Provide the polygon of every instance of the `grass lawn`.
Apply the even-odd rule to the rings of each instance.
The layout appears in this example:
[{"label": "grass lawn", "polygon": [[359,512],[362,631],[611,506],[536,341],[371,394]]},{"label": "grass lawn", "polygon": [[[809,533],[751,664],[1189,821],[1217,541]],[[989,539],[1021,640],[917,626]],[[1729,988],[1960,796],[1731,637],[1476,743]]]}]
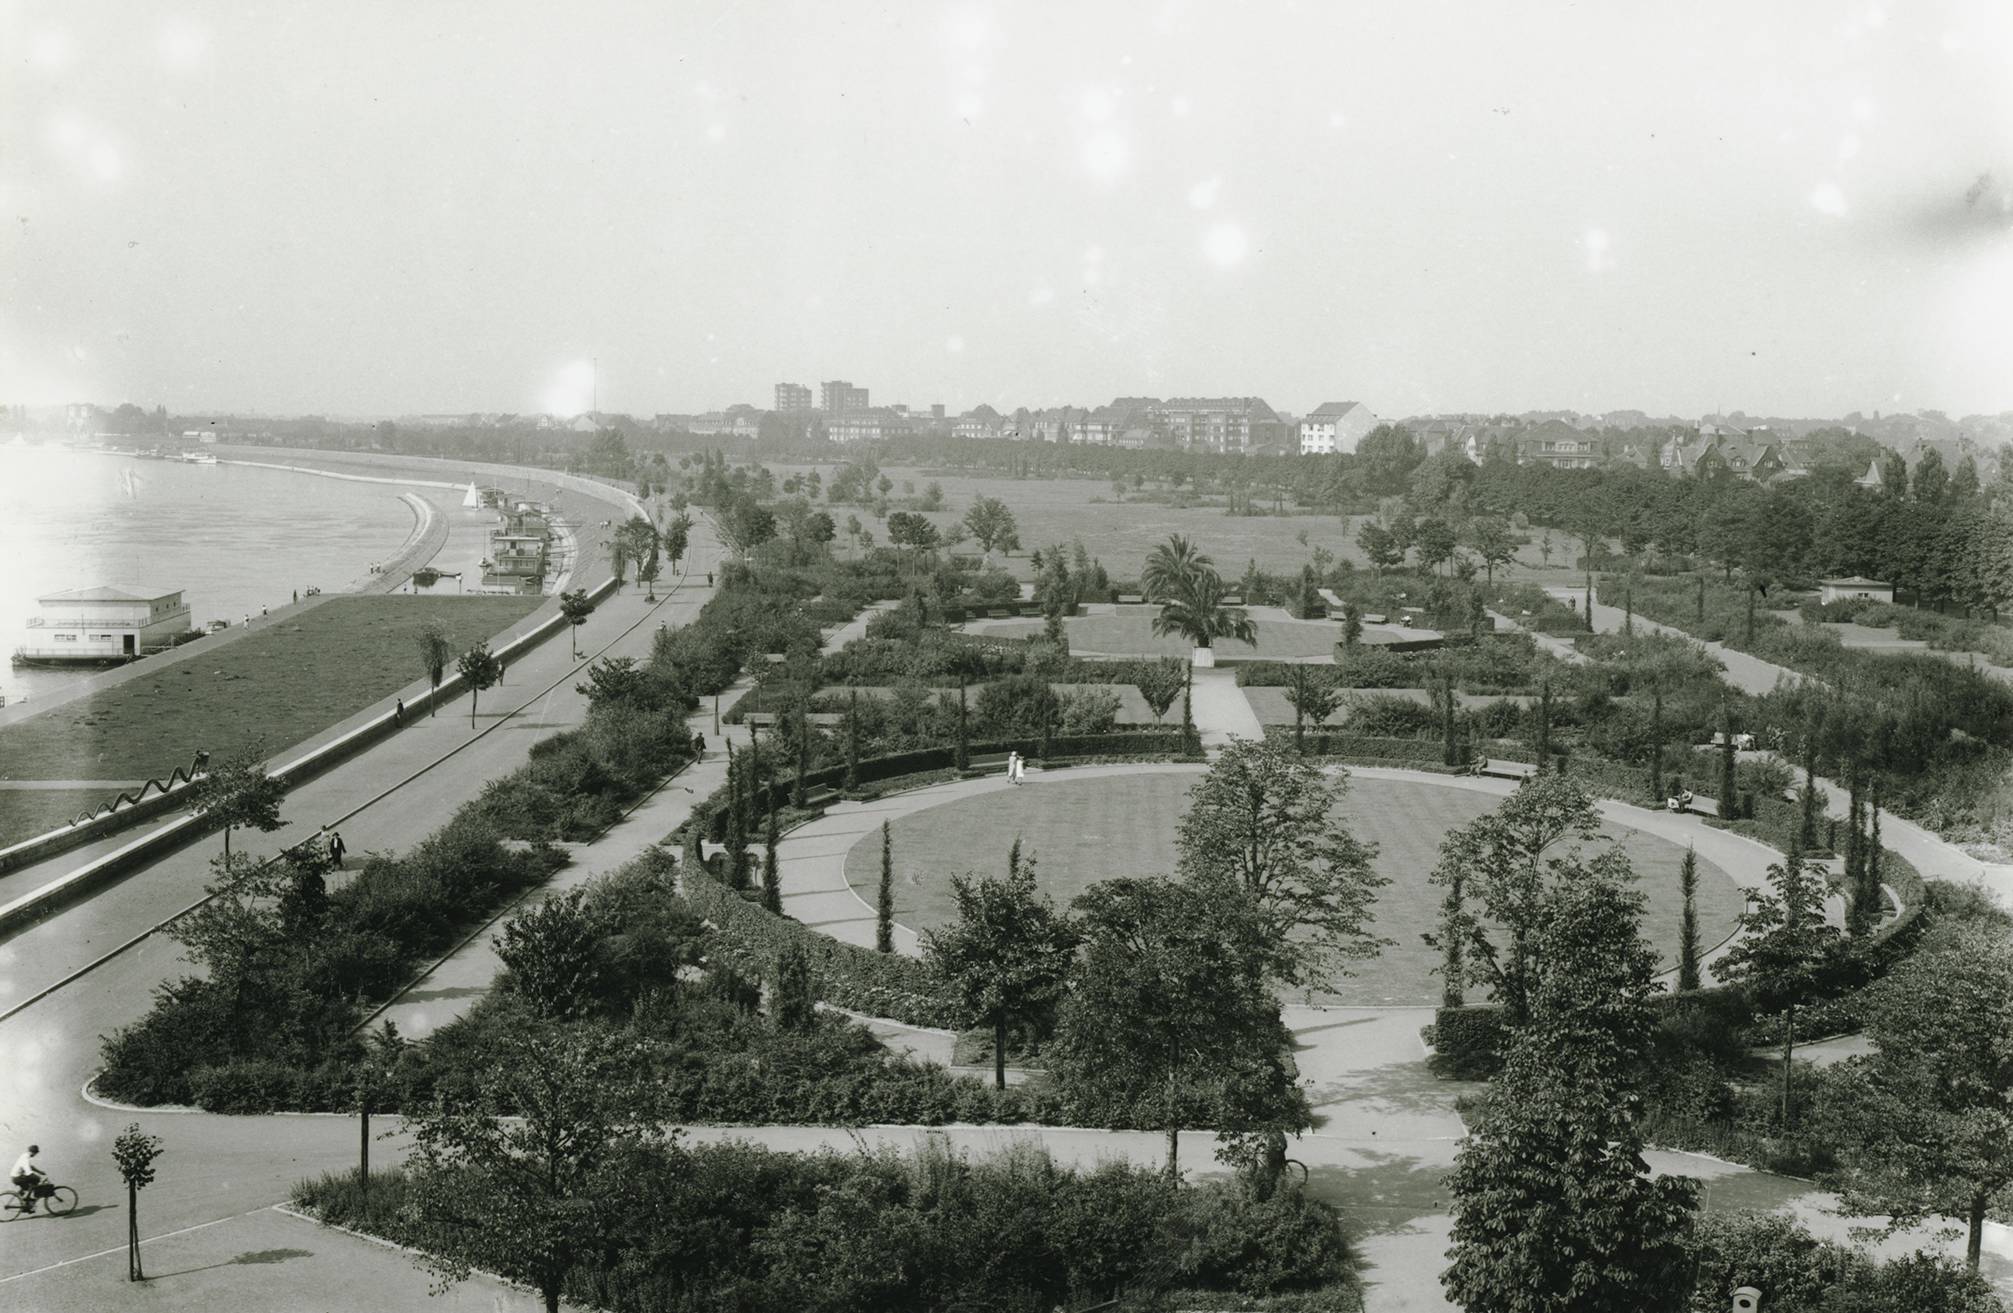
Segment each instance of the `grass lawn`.
[{"label": "grass lawn", "polygon": [[[1035,858],[1041,885],[1060,907],[1094,882],[1123,875],[1164,875],[1173,871],[1177,829],[1195,773],[1146,773],[1042,784],[961,800],[894,820],[892,830],[897,920],[919,931],[942,925],[956,916],[949,877],[981,865],[998,872],[1016,835]],[[1419,937],[1436,926],[1442,891],[1427,880],[1444,834],[1493,808],[1499,799],[1459,788],[1380,780],[1353,779],[1341,809],[1354,834],[1379,846],[1375,868],[1392,882],[1379,891],[1374,932],[1395,942],[1326,1000],[1358,1005],[1434,1004],[1440,996],[1436,954]],[[1646,897],[1645,930],[1668,966],[1674,964],[1680,902],[1676,884],[1682,849],[1640,832],[1610,825],[1604,832],[1623,843]],[[1701,859],[1698,902],[1701,945],[1708,948],[1729,934],[1744,903],[1740,891],[1720,869]],[[878,837],[857,844],[847,856],[847,879],[870,904],[880,876]]]},{"label": "grass lawn", "polygon": [[277,754],[422,677],[414,637],[424,621],[439,620],[457,651],[505,630],[540,605],[542,597],[330,596],[318,606],[223,641],[214,636],[129,668],[134,677],[0,729],[0,757],[9,778],[143,780],[187,765],[198,748],[222,756],[257,742]]},{"label": "grass lawn", "polygon": [[0,847],[63,827],[81,813],[115,797],[118,791],[110,788],[103,790],[38,789],[34,790],[0,789]]},{"label": "grass lawn", "polygon": [[[1172,534],[1186,535],[1211,556],[1226,579],[1241,575],[1249,559],[1276,573],[1295,572],[1310,560],[1312,546],[1321,546],[1361,567],[1368,564],[1355,540],[1363,518],[1306,512],[1281,515],[1229,516],[1220,505],[1180,508],[1134,499],[1117,500],[1107,479],[1036,479],[983,478],[891,467],[884,471],[896,483],[895,503],[902,503],[902,482],[912,482],[918,495],[931,481],[942,485],[945,510],[925,513],[942,530],[959,521],[979,496],[997,497],[1015,513],[1024,550],[1009,558],[1008,568],[1021,578],[1033,578],[1028,552],[1081,539],[1114,577],[1135,580],[1149,552]],[[1542,560],[1537,529],[1513,566],[1496,571],[1497,579],[1571,580],[1572,548],[1561,534],[1553,534],[1554,550],[1549,568]],[[859,507],[832,507],[840,526],[850,512],[873,526],[877,541],[885,541],[885,530]],[[818,467],[828,479],[837,465]],[[779,474],[810,467],[776,467]]]},{"label": "grass lawn", "polygon": [[[1137,614],[1076,616],[1065,621],[1069,644],[1074,652],[1126,655],[1185,656],[1191,651],[1186,641],[1176,636],[1158,637],[1152,633],[1152,619],[1147,607],[1127,608]],[[1222,657],[1307,657],[1331,655],[1340,634],[1340,623],[1259,618],[1256,646],[1224,639],[1216,647]],[[971,626],[979,632],[1018,637],[1037,636],[1043,631],[1043,621],[1018,618]]]}]

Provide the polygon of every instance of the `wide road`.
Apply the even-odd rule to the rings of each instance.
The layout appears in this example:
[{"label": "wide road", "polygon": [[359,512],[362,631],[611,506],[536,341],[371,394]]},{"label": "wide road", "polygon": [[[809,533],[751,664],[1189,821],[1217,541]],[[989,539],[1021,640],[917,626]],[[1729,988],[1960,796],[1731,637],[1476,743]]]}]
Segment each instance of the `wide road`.
[{"label": "wide road", "polygon": [[[121,1185],[108,1156],[110,1140],[134,1120],[166,1141],[158,1182],[144,1193],[143,1234],[161,1235],[244,1215],[284,1199],[299,1178],[354,1164],[357,1131],[353,1119],[318,1116],[235,1118],[159,1111],[131,1113],[94,1105],[80,1093],[97,1066],[100,1037],[144,1014],[157,987],[188,972],[179,944],[153,929],[200,898],[221,841],[211,836],[0,944],[0,1012],[138,938],[137,944],[0,1022],[0,1149],[8,1162],[31,1140],[41,1145],[54,1177],[77,1187],[87,1206],[67,1220],[31,1219],[0,1229],[0,1307],[17,1307],[8,1294],[10,1279],[122,1245],[125,1235]],[[487,782],[525,762],[533,743],[583,721],[587,702],[574,688],[587,664],[603,655],[646,658],[658,626],[687,624],[711,595],[705,575],[718,567],[718,543],[703,521],[694,526],[684,581],[669,581],[653,606],[634,585],[604,603],[581,629],[578,660],[564,637],[552,639],[510,664],[503,685],[483,693],[473,728],[464,697],[290,793],[283,808],[284,828],[269,835],[238,833],[233,847],[268,855],[335,822],[346,840],[352,867],[370,850],[401,851],[424,839]],[[284,1266],[245,1275],[247,1293],[284,1274]],[[423,1303],[424,1281],[414,1276],[410,1292]],[[382,1150],[389,1161],[401,1153],[395,1142]],[[41,1290],[51,1274],[32,1278]]]}]

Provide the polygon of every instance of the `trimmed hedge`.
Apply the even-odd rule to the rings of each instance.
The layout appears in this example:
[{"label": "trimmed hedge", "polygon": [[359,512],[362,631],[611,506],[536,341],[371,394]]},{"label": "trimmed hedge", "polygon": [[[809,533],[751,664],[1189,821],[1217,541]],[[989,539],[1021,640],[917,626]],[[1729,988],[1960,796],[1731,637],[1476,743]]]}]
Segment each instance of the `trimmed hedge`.
[{"label": "trimmed hedge", "polygon": [[[716,949],[747,975],[766,976],[781,949],[795,944],[809,956],[819,998],[840,1007],[913,1025],[951,1028],[959,1023],[956,1010],[921,960],[845,944],[787,917],[770,912],[731,889],[701,858],[701,840],[724,838],[726,797],[724,787],[697,805],[678,833],[682,846],[682,894],[716,928]],[[970,745],[969,756],[975,758],[1018,750],[1038,760],[1117,757],[1179,757],[1183,734],[1178,729],[1052,739],[1045,757],[1038,742],[983,742]],[[944,746],[868,758],[858,764],[857,779],[860,785],[954,769],[955,748]],[[818,769],[804,776],[808,789],[838,788],[844,781],[844,766]],[[769,785],[784,803],[794,783],[785,777]],[[758,809],[766,809],[766,797],[758,799]]]},{"label": "trimmed hedge", "polygon": [[1500,1068],[1508,1035],[1500,1005],[1489,1004],[1438,1008],[1426,1038],[1435,1050],[1432,1066],[1442,1075],[1461,1080],[1477,1080],[1489,1078]]}]

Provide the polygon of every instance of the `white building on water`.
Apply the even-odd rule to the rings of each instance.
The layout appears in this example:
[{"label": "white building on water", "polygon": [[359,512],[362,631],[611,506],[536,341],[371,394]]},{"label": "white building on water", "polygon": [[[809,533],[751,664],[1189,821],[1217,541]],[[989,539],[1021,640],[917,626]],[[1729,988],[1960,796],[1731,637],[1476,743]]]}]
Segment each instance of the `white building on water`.
[{"label": "white building on water", "polygon": [[171,647],[190,627],[190,611],[180,591],[165,592],[118,586],[97,586],[54,593],[37,598],[42,612],[27,621],[26,640],[13,655],[17,665],[113,665]]}]

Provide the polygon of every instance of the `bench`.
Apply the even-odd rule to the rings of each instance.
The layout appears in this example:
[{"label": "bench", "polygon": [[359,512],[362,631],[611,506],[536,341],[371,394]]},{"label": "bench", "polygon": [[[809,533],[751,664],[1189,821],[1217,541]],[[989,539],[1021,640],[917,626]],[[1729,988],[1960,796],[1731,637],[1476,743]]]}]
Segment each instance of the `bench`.
[{"label": "bench", "polygon": [[1536,773],[1535,765],[1518,762],[1483,759],[1471,764],[1471,773],[1482,776],[1521,781]]},{"label": "bench", "polygon": [[820,786],[806,790],[805,805],[806,809],[820,810],[828,807],[842,797],[839,790],[830,786]]},{"label": "bench", "polygon": [[968,757],[966,771],[972,773],[989,773],[995,770],[1004,772],[1009,756],[1008,752],[995,752]]},{"label": "bench", "polygon": [[1010,619],[1018,617],[1018,611],[1002,608],[992,608],[985,613],[989,619]]},{"label": "bench", "polygon": [[779,721],[778,714],[769,712],[750,712],[743,715],[743,723],[753,727],[764,728],[774,727]]}]

